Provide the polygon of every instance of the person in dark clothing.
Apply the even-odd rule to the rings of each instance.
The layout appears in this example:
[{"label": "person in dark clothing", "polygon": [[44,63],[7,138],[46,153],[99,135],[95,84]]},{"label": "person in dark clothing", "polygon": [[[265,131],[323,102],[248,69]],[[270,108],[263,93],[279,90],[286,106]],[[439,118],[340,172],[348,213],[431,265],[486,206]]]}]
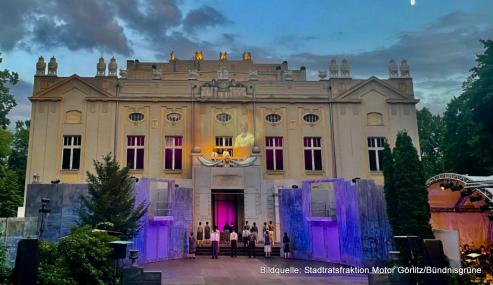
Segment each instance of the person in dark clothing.
[{"label": "person in dark clothing", "polygon": [[253,258],[256,258],[256,238],[255,234],[251,233],[250,233],[248,241],[248,254],[250,259],[253,255]]},{"label": "person in dark clothing", "polygon": [[224,241],[229,242],[229,239],[230,227],[229,223],[226,221],[223,227],[224,235],[223,234],[224,240]]},{"label": "person in dark clothing", "polygon": [[204,233],[204,239],[206,243],[209,243],[210,241],[211,233],[211,229],[208,222],[207,221],[205,226]]},{"label": "person in dark clothing", "polygon": [[284,246],[283,250],[283,254],[284,258],[289,258],[290,254],[290,240],[287,234],[285,231],[284,236],[282,241]]},{"label": "person in dark clothing", "polygon": [[256,237],[256,240],[258,240],[258,229],[256,225],[256,222],[253,222],[253,226],[252,226],[250,231],[254,233]]},{"label": "person in dark clothing", "polygon": [[230,241],[231,253],[231,257],[237,257],[237,244],[238,236],[236,232],[235,231],[234,227],[231,228]]}]

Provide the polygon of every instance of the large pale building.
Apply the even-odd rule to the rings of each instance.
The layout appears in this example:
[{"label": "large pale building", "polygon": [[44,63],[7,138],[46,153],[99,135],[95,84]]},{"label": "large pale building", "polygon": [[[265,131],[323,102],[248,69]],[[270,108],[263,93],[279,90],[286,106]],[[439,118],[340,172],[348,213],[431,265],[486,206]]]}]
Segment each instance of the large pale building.
[{"label": "large pale building", "polygon": [[94,77],[81,77],[75,74],[67,77],[58,76],[56,59],[52,58],[47,65],[41,57],[37,65],[33,94],[26,184],[45,183],[58,179],[63,183],[86,183],[86,171],[93,171],[93,160],[112,152],[121,164],[129,167],[134,177],[171,178],[181,187],[193,189],[193,223],[209,221],[220,226],[227,220],[240,225],[246,220],[260,224],[271,219],[277,223],[277,189],[300,184],[302,180],[336,177],[351,179],[355,177],[373,179],[379,184],[383,183],[381,153],[385,139],[393,146],[397,132],[406,130],[419,150],[415,105],[418,101],[414,95],[408,64],[403,60],[399,66],[392,60],[389,64],[389,78],[352,79],[348,62],[344,59],[338,65],[335,60],[327,63],[328,70],[319,72],[319,80],[307,80],[305,67],[295,70],[289,69],[287,61],[280,64],[262,64],[253,62],[251,54],[246,52],[240,60],[230,60],[225,52],[216,60],[205,60],[202,52],[197,52],[192,60],[178,60],[172,53],[168,62],[143,62],[128,60],[126,69],[117,73],[116,61],[113,57],[107,66],[101,57]]}]

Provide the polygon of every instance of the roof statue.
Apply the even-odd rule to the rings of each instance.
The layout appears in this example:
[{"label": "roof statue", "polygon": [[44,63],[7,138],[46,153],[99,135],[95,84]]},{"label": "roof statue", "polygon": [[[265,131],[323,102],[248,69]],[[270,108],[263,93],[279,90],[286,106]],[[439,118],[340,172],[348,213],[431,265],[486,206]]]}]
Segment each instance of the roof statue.
[{"label": "roof statue", "polygon": [[104,61],[104,59],[101,55],[97,64],[97,76],[105,76],[106,70],[106,65]]},{"label": "roof statue", "polygon": [[174,51],[171,51],[169,58],[170,61],[172,61],[176,60]]},{"label": "roof statue", "polygon": [[57,75],[57,69],[58,65],[54,56],[53,55],[48,64],[48,75],[55,76]]},{"label": "roof statue", "polygon": [[398,67],[394,59],[391,59],[389,62],[388,71],[389,69],[389,78],[398,78]]},{"label": "roof statue", "polygon": [[410,68],[405,59],[404,58],[401,62],[400,67],[400,76],[403,78],[407,78],[411,77],[410,74]]},{"label": "roof statue", "polygon": [[225,50],[224,52],[220,52],[219,56],[219,60],[224,61],[228,60],[227,59],[227,53]]},{"label": "roof statue", "polygon": [[108,76],[117,76],[117,63],[115,58],[113,56],[110,60],[110,63],[108,65]]},{"label": "roof statue", "polygon": [[41,56],[40,56],[36,65],[36,75],[45,75],[46,68],[46,64],[43,57]]},{"label": "roof statue", "polygon": [[335,78],[339,77],[339,68],[335,59],[332,59],[330,63],[329,69],[330,73],[330,78]]},{"label": "roof statue", "polygon": [[350,67],[348,63],[347,59],[344,58],[341,62],[341,68],[340,66],[341,72],[341,77],[346,78],[350,78]]},{"label": "roof statue", "polygon": [[251,61],[252,59],[252,57],[251,52],[244,51],[242,57],[243,61]]},{"label": "roof statue", "polygon": [[194,57],[195,60],[199,61],[204,60],[204,55],[203,51],[196,51]]}]

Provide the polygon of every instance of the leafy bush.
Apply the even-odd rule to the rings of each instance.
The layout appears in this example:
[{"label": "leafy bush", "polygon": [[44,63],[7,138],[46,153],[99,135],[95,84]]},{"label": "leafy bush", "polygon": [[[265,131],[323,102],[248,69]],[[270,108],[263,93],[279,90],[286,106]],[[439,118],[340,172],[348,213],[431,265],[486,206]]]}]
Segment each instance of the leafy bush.
[{"label": "leafy bush", "polygon": [[9,280],[11,276],[11,271],[6,265],[6,249],[3,243],[1,241],[0,244],[0,285],[4,285],[11,284]]},{"label": "leafy bush", "polygon": [[114,276],[114,264],[111,258],[112,250],[108,243],[117,239],[104,232],[94,232],[89,227],[77,228],[70,236],[61,239],[57,244],[52,244],[45,242],[41,243],[40,250],[40,255],[41,259],[38,271],[39,284],[43,285],[102,284],[109,284]]}]

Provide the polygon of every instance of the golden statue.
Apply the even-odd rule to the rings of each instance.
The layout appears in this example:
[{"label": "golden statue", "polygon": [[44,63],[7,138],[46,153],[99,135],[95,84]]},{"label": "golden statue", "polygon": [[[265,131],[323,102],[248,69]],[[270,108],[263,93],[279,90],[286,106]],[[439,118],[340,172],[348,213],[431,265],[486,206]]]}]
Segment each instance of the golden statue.
[{"label": "golden statue", "polygon": [[227,53],[225,50],[224,52],[220,52],[219,57],[220,60],[222,61],[226,61],[227,59]]},{"label": "golden statue", "polygon": [[249,52],[245,51],[242,56],[243,61],[251,61],[252,59],[251,52]]},{"label": "golden statue", "polygon": [[202,51],[198,52],[200,51],[196,51],[195,54],[195,60],[200,61],[204,59],[204,55]]},{"label": "golden statue", "polygon": [[240,133],[235,139],[234,147],[234,151],[235,157],[237,157],[246,158],[251,156],[251,152],[254,145],[254,136],[253,134],[248,132],[248,125],[245,121],[240,124]]},{"label": "golden statue", "polygon": [[175,55],[174,51],[171,51],[169,59],[170,61],[174,61],[175,59]]}]

